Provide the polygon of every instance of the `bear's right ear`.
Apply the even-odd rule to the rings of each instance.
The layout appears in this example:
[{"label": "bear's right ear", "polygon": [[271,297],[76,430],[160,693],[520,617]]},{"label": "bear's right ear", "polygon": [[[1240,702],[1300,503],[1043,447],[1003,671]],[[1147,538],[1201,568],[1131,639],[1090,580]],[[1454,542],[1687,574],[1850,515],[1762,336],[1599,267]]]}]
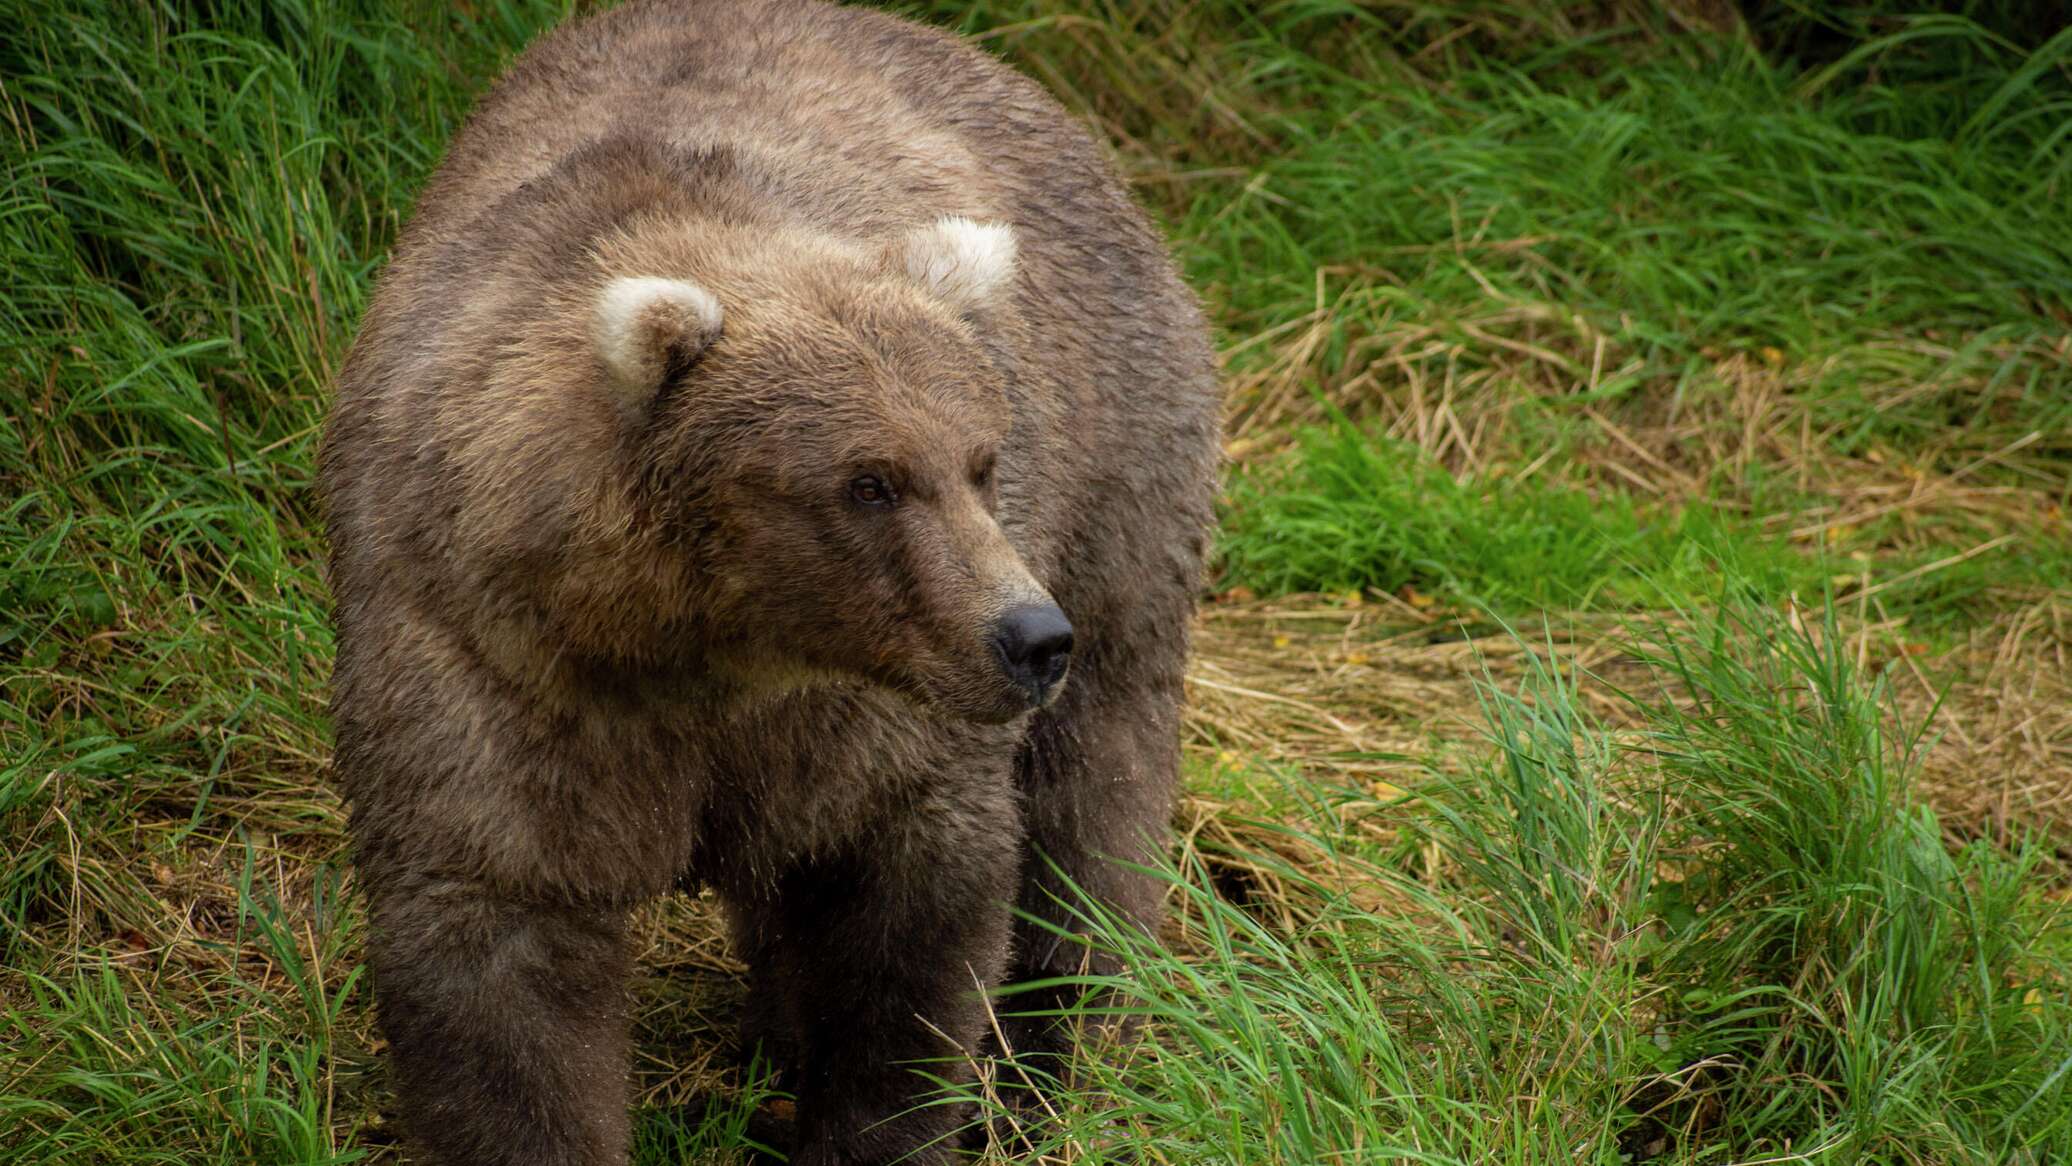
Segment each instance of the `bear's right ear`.
[{"label": "bear's right ear", "polygon": [[664,385],[682,376],[722,333],[722,311],[714,295],[696,284],[678,279],[647,277],[618,277],[605,286],[596,303],[592,323],[592,340],[608,374],[610,391],[616,403],[630,414],[644,409]]}]

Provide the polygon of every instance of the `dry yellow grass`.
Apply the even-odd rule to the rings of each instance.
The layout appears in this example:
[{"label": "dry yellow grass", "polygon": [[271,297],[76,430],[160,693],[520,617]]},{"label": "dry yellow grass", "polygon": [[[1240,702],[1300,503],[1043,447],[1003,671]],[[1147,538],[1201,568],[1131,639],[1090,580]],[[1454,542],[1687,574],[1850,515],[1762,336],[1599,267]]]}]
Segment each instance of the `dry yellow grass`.
[{"label": "dry yellow grass", "polygon": [[[1361,787],[1380,797],[1413,784],[1455,749],[1479,747],[1477,685],[1515,682],[1528,646],[1506,633],[1465,639],[1459,620],[1396,596],[1300,596],[1212,604],[1200,622],[1187,721],[1192,748],[1206,757],[1219,751],[1293,764],[1323,781]],[[1966,833],[2072,825],[2072,606],[2054,599],[2028,606],[1943,653],[1931,656],[1897,624],[1859,618],[1849,629],[1865,673],[1886,672],[1903,718],[1926,723],[1933,742],[1923,756],[1923,793],[1952,830]],[[1621,686],[1645,685],[1647,678],[1624,646],[1632,640],[1627,622],[1607,617],[1553,616],[1544,642],[1580,670]],[[1593,711],[1615,725],[1626,706],[1603,684],[1586,684],[1580,694]],[[1523,630],[1541,648],[1542,628]]]}]

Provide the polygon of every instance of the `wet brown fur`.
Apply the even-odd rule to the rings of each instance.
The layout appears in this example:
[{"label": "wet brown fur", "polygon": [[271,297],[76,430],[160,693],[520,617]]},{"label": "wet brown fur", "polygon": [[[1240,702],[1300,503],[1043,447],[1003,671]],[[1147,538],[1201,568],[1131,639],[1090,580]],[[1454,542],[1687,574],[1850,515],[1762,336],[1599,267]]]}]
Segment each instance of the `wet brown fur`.
[{"label": "wet brown fur", "polygon": [[[626,911],[690,878],[723,893],[753,978],[748,1031],[788,1061],[800,1096],[797,1163],[888,1163],[946,1133],[949,1110],[908,1111],[921,1084],[901,1062],[978,1047],[984,1012],[972,985],[1075,969],[1084,950],[1012,920],[1008,903],[1057,919],[1049,863],[1147,925],[1158,911],[1154,887],[1105,861],[1155,848],[1170,807],[1186,632],[1210,519],[1217,411],[1209,350],[1196,306],[1092,139],[1033,84],[951,37],[878,13],[797,0],[637,1],[558,31],[531,48],[476,112],[421,200],[343,372],[323,454],[337,611],[336,769],[350,801],[358,877],[370,904],[374,982],[409,1129],[444,1163],[618,1164],[627,1150]],[[692,279],[724,307],[721,337],[703,351],[657,349],[667,375],[650,400],[613,395],[587,327],[601,287],[624,275]],[[905,233],[949,214],[1013,226],[1021,259],[1006,294],[960,311],[904,275],[894,257]],[[1034,585],[1055,598],[1078,632],[1068,681],[1048,708],[1018,715],[982,637],[1007,592]],[[860,510],[844,492],[859,466],[899,478],[896,512]],[[1055,1050],[1059,1033],[1024,1023],[1014,1043]]]}]

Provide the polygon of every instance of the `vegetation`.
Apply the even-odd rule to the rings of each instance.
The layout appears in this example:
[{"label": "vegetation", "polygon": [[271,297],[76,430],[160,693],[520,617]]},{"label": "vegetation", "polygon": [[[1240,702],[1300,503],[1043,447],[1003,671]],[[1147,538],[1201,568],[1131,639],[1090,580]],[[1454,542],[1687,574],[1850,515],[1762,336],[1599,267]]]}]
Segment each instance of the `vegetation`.
[{"label": "vegetation", "polygon": [[1098,929],[1138,970],[1086,985],[1110,988],[1163,1038],[1099,1064],[1067,1120],[1031,1134],[1057,1161],[1263,1163],[1712,1161],[1767,1151],[1792,1161],[2055,1162],[2072,1152],[2066,1085],[2072,1014],[2062,997],[2064,962],[2038,955],[2053,916],[2034,910],[2038,844],[1944,846],[1934,812],[1907,792],[1918,738],[1897,735],[1879,686],[1855,670],[1843,630],[1729,602],[1724,613],[1643,634],[1633,668],[1651,691],[1620,695],[1614,711],[1640,728],[1619,733],[1588,711],[1580,689],[1605,682],[1545,654],[1528,655],[1517,692],[1482,689],[1489,750],[1471,766],[1399,800],[1317,793],[1292,771],[1252,846],[1202,848],[1169,875],[1187,921],[1180,943],[1163,948],[1106,919]]},{"label": "vegetation", "polygon": [[[1195,669],[1172,929],[1158,944],[1097,919],[1103,940],[1138,956],[1117,999],[1149,1023],[1023,1135],[1054,1162],[2050,1163],[2072,1149],[2072,59],[2044,4],[1530,3],[1521,0],[981,1],[903,9],[978,36],[1098,124],[1174,241],[1219,328],[1232,402],[1225,528]],[[564,2],[103,4],[7,2],[0,59],[0,529],[0,1162],[394,1161],[322,712],[330,652],[310,463],[327,389],[388,243],[471,98]],[[640,1162],[738,1156],[766,1091],[730,1068],[723,1037],[739,990],[709,899],[676,898],[642,918]],[[981,1100],[996,1106],[1034,1070],[988,1066]]]}]

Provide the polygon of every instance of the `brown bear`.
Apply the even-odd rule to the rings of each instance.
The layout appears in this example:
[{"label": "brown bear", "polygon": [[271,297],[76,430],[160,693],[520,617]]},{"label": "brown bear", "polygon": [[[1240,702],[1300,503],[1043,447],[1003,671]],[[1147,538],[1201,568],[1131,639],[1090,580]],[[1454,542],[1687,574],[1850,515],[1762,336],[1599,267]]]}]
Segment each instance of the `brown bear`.
[{"label": "brown bear", "polygon": [[[335,757],[370,919],[369,962],[400,1103],[416,1145],[445,1163],[619,1164],[628,1147],[627,912],[683,883],[717,889],[751,976],[745,1031],[786,1064],[798,1094],[796,1164],[942,1162],[954,1112],[929,1106],[914,1064],[978,1051],[987,1028],[984,987],[1106,965],[1015,910],[1070,927],[1057,872],[1140,924],[1156,922],[1157,886],[1129,868],[1159,848],[1175,783],[1184,656],[1212,510],[1220,408],[1203,320],[1164,249],[1089,134],[1033,83],[953,37],[880,13],[802,0],[638,0],[543,37],[480,104],[421,197],[344,367],[322,452],[336,602]],[[1005,1029],[1017,1051],[1062,1052],[1070,1033],[1032,1018]]]}]

